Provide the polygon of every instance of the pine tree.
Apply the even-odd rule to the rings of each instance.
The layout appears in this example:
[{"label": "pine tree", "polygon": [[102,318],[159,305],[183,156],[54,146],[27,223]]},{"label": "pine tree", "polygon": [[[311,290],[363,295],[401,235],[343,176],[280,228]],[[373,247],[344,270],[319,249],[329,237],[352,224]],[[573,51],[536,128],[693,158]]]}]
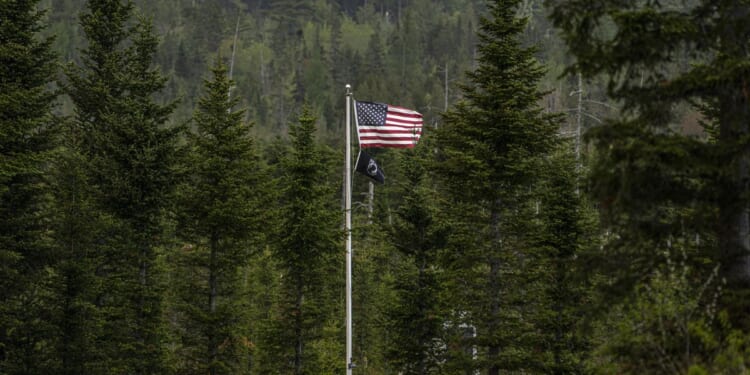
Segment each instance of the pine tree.
[{"label": "pine tree", "polygon": [[279,240],[275,246],[275,257],[282,276],[280,288],[274,312],[269,323],[264,341],[264,355],[273,372],[300,374],[310,374],[319,373],[320,358],[322,353],[312,347],[325,347],[321,341],[336,339],[336,335],[326,337],[324,327],[338,309],[334,300],[339,294],[333,288],[342,260],[340,256],[340,212],[337,206],[337,181],[331,181],[331,159],[323,149],[315,143],[315,118],[306,107],[299,118],[299,124],[290,127],[292,149],[282,162],[281,222],[277,236]]},{"label": "pine tree", "polygon": [[39,0],[10,0],[0,5],[0,102],[0,372],[6,374],[46,373],[55,370],[55,330],[50,324],[52,312],[49,267],[54,264],[54,255],[48,241],[48,181],[44,176],[49,167],[50,151],[54,145],[55,120],[51,114],[57,94],[49,88],[56,74],[55,55],[50,48],[52,40],[39,38],[38,33],[43,29],[42,20],[45,13],[37,8]]},{"label": "pine tree", "polygon": [[[729,303],[736,311],[733,320],[748,328],[746,297],[750,286],[750,204],[747,199],[750,153],[745,140],[750,132],[750,100],[747,89],[747,39],[750,34],[750,5],[745,1],[694,1],[677,8],[670,4],[657,2],[631,3],[604,1],[594,7],[584,1],[571,0],[555,3],[551,19],[563,29],[565,41],[578,62],[570,68],[587,76],[607,75],[609,96],[622,101],[630,116],[592,133],[601,157],[593,170],[598,181],[594,191],[606,210],[608,222],[618,239],[609,243],[607,256],[627,272],[613,275],[630,291],[635,284],[631,281],[643,278],[658,267],[653,251],[677,240],[686,240],[694,244],[690,259],[694,264],[721,263],[721,277],[728,279],[731,292],[740,297]],[[694,139],[675,131],[676,109],[687,104],[703,111],[705,139]]]},{"label": "pine tree", "polygon": [[455,308],[450,323],[459,344],[451,345],[449,367],[466,371],[481,369],[492,375],[505,371],[539,371],[541,358],[533,352],[540,340],[529,315],[538,309],[542,285],[530,277],[538,273],[536,260],[540,256],[531,234],[540,229],[534,217],[533,185],[540,179],[540,167],[544,156],[551,152],[555,142],[557,125],[553,118],[543,114],[538,106],[542,95],[536,85],[543,75],[543,70],[534,57],[535,48],[524,48],[519,39],[527,21],[515,18],[518,1],[500,0],[488,3],[488,16],[480,21],[478,68],[468,74],[471,83],[463,87],[465,99],[445,115],[445,125],[438,130],[439,161],[435,169],[447,190],[446,213],[451,219],[452,232],[449,252],[445,258],[446,272],[452,272],[450,288]]},{"label": "pine tree", "polygon": [[130,1],[110,0],[90,0],[81,16],[81,25],[88,43],[82,54],[82,67],[70,66],[67,73],[68,84],[66,89],[76,108],[75,125],[82,136],[81,153],[91,167],[86,173],[97,188],[92,198],[97,210],[111,219],[110,232],[99,242],[110,244],[99,249],[102,263],[97,265],[97,276],[102,278],[103,288],[95,301],[104,323],[96,344],[103,351],[102,366],[111,372],[145,374],[163,373],[166,369],[163,344],[164,336],[161,309],[163,284],[156,260],[163,241],[163,212],[174,184],[174,172],[176,128],[167,128],[166,124],[175,104],[162,105],[155,102],[153,96],[164,88],[165,80],[151,64],[158,42],[149,21],[143,18],[133,21],[134,7]]},{"label": "pine tree", "polygon": [[186,361],[191,367],[182,369],[180,373],[211,374],[238,374],[248,352],[247,312],[248,308],[241,277],[247,266],[252,249],[258,247],[261,237],[261,223],[267,225],[268,210],[262,207],[268,196],[267,179],[260,165],[250,133],[252,124],[244,123],[245,111],[231,111],[239,101],[238,97],[226,98],[232,83],[227,76],[227,67],[218,59],[212,70],[213,79],[205,82],[205,94],[200,100],[194,118],[197,130],[188,138],[189,154],[186,161],[187,180],[180,187],[178,234],[187,243],[181,253],[181,272],[176,276],[179,283],[184,283],[180,299],[184,304],[178,307],[185,319],[180,325]]}]

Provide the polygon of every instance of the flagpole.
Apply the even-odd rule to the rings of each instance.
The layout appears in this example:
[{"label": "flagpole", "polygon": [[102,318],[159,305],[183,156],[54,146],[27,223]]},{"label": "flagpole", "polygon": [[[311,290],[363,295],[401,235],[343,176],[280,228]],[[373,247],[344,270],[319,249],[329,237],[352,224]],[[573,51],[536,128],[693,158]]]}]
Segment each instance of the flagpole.
[{"label": "flagpole", "polygon": [[346,245],[346,365],[346,375],[351,375],[354,366],[352,354],[352,240],[351,207],[351,196],[352,192],[351,179],[351,106],[352,94],[350,85],[346,83],[346,127],[345,170],[345,217]]}]

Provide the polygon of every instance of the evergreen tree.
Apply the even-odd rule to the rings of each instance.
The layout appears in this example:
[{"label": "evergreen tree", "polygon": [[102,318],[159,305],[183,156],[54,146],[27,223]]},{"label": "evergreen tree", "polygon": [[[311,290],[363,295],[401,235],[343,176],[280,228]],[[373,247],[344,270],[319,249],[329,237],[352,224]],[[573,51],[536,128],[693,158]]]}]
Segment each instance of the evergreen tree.
[{"label": "evergreen tree", "polygon": [[262,204],[267,201],[267,177],[263,174],[250,133],[252,125],[244,122],[245,111],[231,111],[239,101],[238,97],[226,98],[233,81],[228,80],[226,66],[218,59],[212,70],[214,79],[205,82],[206,92],[199,102],[195,116],[196,130],[188,139],[189,153],[186,166],[187,181],[180,188],[178,233],[188,244],[182,249],[182,270],[176,277],[183,286],[180,300],[185,303],[178,307],[185,319],[179,323],[187,368],[182,369],[180,373],[211,374],[238,374],[248,354],[247,307],[248,301],[243,293],[242,276],[253,248],[259,245],[261,223],[267,224]]},{"label": "evergreen tree", "polygon": [[99,242],[110,244],[99,249],[102,263],[97,265],[97,276],[102,278],[102,288],[95,301],[103,322],[101,335],[96,338],[96,344],[103,352],[101,366],[111,373],[155,374],[166,371],[163,347],[164,336],[161,315],[161,304],[163,285],[156,261],[163,236],[163,212],[174,184],[173,168],[175,156],[176,128],[167,128],[166,123],[175,104],[162,105],[155,102],[153,96],[164,88],[165,79],[150,65],[158,44],[149,21],[141,18],[134,22],[134,7],[130,1],[110,0],[90,0],[81,16],[81,25],[88,43],[82,54],[82,67],[70,66],[67,73],[68,81],[67,90],[76,108],[75,125],[82,136],[81,153],[91,163],[87,174],[96,188],[93,198],[96,209],[112,219],[109,233]]},{"label": "evergreen tree", "polygon": [[590,349],[590,341],[583,330],[584,314],[593,310],[584,308],[590,301],[590,291],[587,287],[594,277],[586,270],[586,263],[577,260],[597,245],[594,212],[579,193],[576,163],[572,152],[568,148],[557,150],[544,164],[538,204],[538,216],[542,223],[542,230],[538,232],[538,239],[542,254],[539,260],[541,265],[539,276],[543,282],[543,294],[535,319],[538,331],[543,332],[544,366],[541,372],[549,374],[572,374],[584,372],[584,361]]},{"label": "evergreen tree", "polygon": [[687,255],[693,250],[685,248],[693,245],[688,242],[677,242],[670,248],[657,249],[657,254],[665,260],[649,279],[637,285],[631,299],[611,307],[614,313],[607,317],[610,321],[600,327],[592,338],[600,343],[590,362],[592,369],[598,373],[638,374],[649,373],[718,374],[743,374],[747,372],[747,363],[749,338],[746,334],[729,326],[727,313],[717,311],[717,300],[722,292],[722,281],[718,279],[718,266],[709,274],[694,269],[687,263]]},{"label": "evergreen tree", "polygon": [[51,49],[51,40],[37,36],[43,27],[41,22],[45,13],[37,8],[39,0],[9,0],[0,4],[0,104],[0,373],[11,374],[46,373],[53,371],[57,364],[54,360],[55,330],[50,324],[52,311],[48,267],[53,264],[54,258],[48,239],[48,182],[44,176],[49,167],[55,124],[52,111],[57,94],[49,89],[56,73],[55,56]]},{"label": "evergreen tree", "polygon": [[446,229],[437,222],[436,192],[430,189],[426,165],[428,153],[431,149],[427,144],[422,144],[404,158],[402,168],[406,181],[400,184],[398,193],[403,198],[395,211],[393,223],[389,228],[389,241],[403,259],[398,263],[393,279],[395,298],[387,306],[386,310],[388,339],[386,355],[392,365],[399,373],[421,375],[440,373],[441,364],[444,360],[443,334],[444,308],[441,304],[440,272],[437,263],[439,250],[444,246],[446,239]]},{"label": "evergreen tree", "polygon": [[447,212],[452,222],[451,250],[445,258],[447,271],[452,273],[450,285],[454,310],[450,323],[459,342],[454,348],[452,343],[448,367],[467,371],[482,369],[491,375],[506,371],[540,371],[541,359],[534,351],[540,340],[530,316],[539,307],[542,284],[531,276],[538,275],[539,253],[531,234],[541,229],[534,218],[533,184],[539,181],[542,157],[551,152],[556,138],[557,123],[550,116],[542,114],[538,104],[542,96],[536,85],[544,72],[534,57],[535,48],[524,48],[519,39],[527,21],[515,18],[518,1],[499,0],[488,3],[489,15],[480,22],[477,70],[467,73],[471,83],[463,87],[465,99],[445,115],[445,125],[438,130],[439,162],[435,168],[446,189]]},{"label": "evergreen tree", "polygon": [[337,181],[332,181],[330,171],[331,159],[320,146],[315,143],[315,118],[306,107],[299,118],[299,124],[290,127],[292,150],[282,161],[281,224],[276,235],[279,239],[275,247],[275,257],[282,275],[281,283],[274,312],[268,327],[265,340],[264,357],[272,372],[299,374],[320,374],[321,357],[323,353],[313,349],[317,347],[326,347],[322,341],[338,339],[337,335],[326,335],[325,324],[334,317],[338,310],[334,299],[340,295],[334,291],[335,279],[342,263],[340,247],[340,212],[336,204]]},{"label": "evergreen tree", "polygon": [[[750,322],[745,314],[750,281],[750,211],[747,194],[750,169],[750,150],[746,143],[750,118],[750,100],[747,89],[747,40],[750,35],[750,4],[745,1],[693,1],[677,7],[670,3],[601,1],[597,7],[583,1],[569,0],[553,4],[552,20],[564,30],[564,38],[577,61],[570,69],[588,76],[607,74],[609,96],[622,101],[630,116],[592,133],[600,154],[595,176],[598,180],[594,192],[604,205],[606,217],[616,237],[608,246],[606,257],[626,272],[615,275],[630,291],[635,283],[653,272],[659,265],[652,251],[678,240],[692,241],[695,246],[688,259],[697,265],[715,262],[721,265],[721,277],[727,278],[734,299],[727,304],[734,309],[733,320],[748,329]],[[689,103],[702,110],[704,139],[690,138],[675,131],[676,107]]]},{"label": "evergreen tree", "polygon": [[94,205],[93,198],[94,187],[90,182],[87,172],[89,167],[88,161],[80,154],[78,144],[81,139],[70,122],[66,122],[62,135],[62,144],[53,166],[52,181],[54,188],[53,198],[54,202],[52,223],[54,246],[59,255],[59,261],[56,265],[56,312],[54,322],[58,328],[58,353],[61,366],[61,374],[73,375],[80,374],[103,374],[107,373],[101,366],[103,353],[94,340],[101,336],[102,314],[96,307],[96,296],[102,293],[101,279],[96,277],[96,268],[102,261],[102,249],[111,246],[111,241],[102,241],[111,225],[111,219]]}]

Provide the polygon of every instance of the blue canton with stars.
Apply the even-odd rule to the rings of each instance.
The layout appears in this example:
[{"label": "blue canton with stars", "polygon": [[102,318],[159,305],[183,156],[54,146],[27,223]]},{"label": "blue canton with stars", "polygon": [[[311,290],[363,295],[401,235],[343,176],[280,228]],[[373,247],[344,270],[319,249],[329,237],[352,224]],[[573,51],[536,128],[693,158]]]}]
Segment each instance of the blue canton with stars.
[{"label": "blue canton with stars", "polygon": [[387,112],[387,105],[385,104],[368,102],[356,102],[357,118],[359,126],[382,126],[385,124]]}]

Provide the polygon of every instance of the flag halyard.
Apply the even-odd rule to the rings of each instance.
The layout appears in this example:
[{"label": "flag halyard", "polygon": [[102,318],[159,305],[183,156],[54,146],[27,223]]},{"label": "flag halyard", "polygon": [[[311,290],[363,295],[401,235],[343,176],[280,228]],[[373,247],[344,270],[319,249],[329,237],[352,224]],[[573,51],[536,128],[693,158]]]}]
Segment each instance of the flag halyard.
[{"label": "flag halyard", "polygon": [[421,137],[423,122],[422,114],[413,110],[381,103],[355,101],[355,115],[360,147],[365,148],[413,148]]}]

